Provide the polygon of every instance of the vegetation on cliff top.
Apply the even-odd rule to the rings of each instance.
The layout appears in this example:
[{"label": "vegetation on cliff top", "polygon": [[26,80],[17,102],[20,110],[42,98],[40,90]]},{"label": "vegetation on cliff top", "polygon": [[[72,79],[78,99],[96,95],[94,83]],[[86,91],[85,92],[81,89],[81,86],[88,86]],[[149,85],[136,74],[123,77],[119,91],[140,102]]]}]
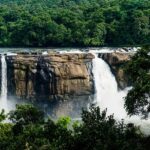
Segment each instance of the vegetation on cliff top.
[{"label": "vegetation on cliff top", "polygon": [[[150,145],[150,137],[146,137],[141,134],[139,129],[132,124],[127,125],[123,122],[118,122],[114,120],[113,116],[106,116],[106,110],[101,112],[99,108],[91,107],[90,112],[83,110],[82,115],[82,123],[75,122],[72,124],[69,118],[62,118],[55,122],[50,119],[45,120],[42,112],[34,107],[30,105],[17,105],[16,110],[12,111],[8,114],[9,119],[12,120],[12,123],[4,123],[0,122],[0,150],[100,150],[98,149],[105,150],[147,150]],[[2,112],[0,115],[0,121],[1,121],[5,118],[5,114]]]},{"label": "vegetation on cliff top", "polygon": [[0,46],[102,46],[104,45],[109,46],[116,45],[114,46],[129,45],[138,45],[149,44],[150,40],[150,23],[149,19],[150,15],[150,0],[42,0],[0,0]]}]

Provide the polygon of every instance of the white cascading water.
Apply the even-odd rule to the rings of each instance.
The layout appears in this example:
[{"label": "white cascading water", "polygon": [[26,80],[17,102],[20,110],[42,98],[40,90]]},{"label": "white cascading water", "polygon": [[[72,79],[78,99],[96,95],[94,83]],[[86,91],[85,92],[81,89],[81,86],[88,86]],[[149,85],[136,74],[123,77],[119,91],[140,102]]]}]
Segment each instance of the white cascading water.
[{"label": "white cascading water", "polygon": [[5,109],[7,112],[7,66],[5,58],[5,55],[1,55],[1,94],[0,99],[1,103],[0,101],[0,107],[1,109]]},{"label": "white cascading water", "polygon": [[97,105],[103,110],[107,108],[107,115],[111,115],[114,114],[114,118],[118,120],[124,119],[126,124],[130,122],[135,124],[136,125],[141,127],[141,131],[145,133],[146,134],[150,134],[149,127],[150,129],[150,120],[141,120],[140,117],[136,116],[129,117],[126,112],[124,108],[124,97],[126,96],[129,89],[129,88],[122,91],[118,91],[117,83],[115,78],[111,71],[109,66],[105,61],[100,58],[95,54],[95,58],[93,61],[93,72],[95,83],[95,88],[96,92],[95,99]]},{"label": "white cascading water", "polygon": [[[111,72],[110,68],[106,62],[103,59],[99,58],[95,55],[95,59],[93,61],[93,72],[95,80],[95,83],[96,95],[95,99],[97,103],[97,105],[99,105],[102,110],[106,108],[108,109],[107,112],[109,114],[113,114],[119,119],[124,118],[126,115],[126,113],[124,109],[123,108],[124,102],[122,99],[120,102],[120,98],[123,98],[126,94],[126,92],[118,92],[117,84],[116,80],[114,76]],[[109,107],[108,105],[107,101],[108,103],[109,101]]]}]

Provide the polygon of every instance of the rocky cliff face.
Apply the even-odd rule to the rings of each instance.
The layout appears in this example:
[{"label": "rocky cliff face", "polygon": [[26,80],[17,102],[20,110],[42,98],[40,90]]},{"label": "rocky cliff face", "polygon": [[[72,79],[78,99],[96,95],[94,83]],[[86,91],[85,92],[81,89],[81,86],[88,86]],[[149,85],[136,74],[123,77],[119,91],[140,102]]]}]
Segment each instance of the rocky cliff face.
[{"label": "rocky cliff face", "polygon": [[118,83],[118,87],[119,89],[123,89],[130,85],[128,78],[128,77],[125,73],[123,68],[126,63],[126,62],[130,60],[133,54],[129,53],[115,52],[111,53],[109,53],[99,54],[99,57],[102,57],[109,65],[112,71],[115,76]]},{"label": "rocky cliff face", "polygon": [[[94,57],[91,53],[69,54],[65,54],[53,53],[46,55],[42,55],[37,53],[33,54],[23,53],[16,56],[6,56],[7,66],[8,90],[8,96],[14,96],[20,99],[37,100],[45,99],[46,100],[54,100],[58,99],[63,100],[82,99],[87,100],[91,96],[93,96],[94,92],[94,83],[92,71],[92,60]],[[130,60],[131,55],[127,53],[119,53],[113,52],[115,53],[109,53],[99,54],[99,57],[102,57],[109,65],[116,78],[117,82],[120,89],[124,89],[126,87],[130,84],[126,75],[123,70],[123,67],[126,62]]]},{"label": "rocky cliff face", "polygon": [[54,53],[56,54],[51,54],[43,56],[41,55],[18,54],[17,56],[7,56],[6,59],[7,63],[8,85],[8,95],[14,95],[18,98],[23,99],[33,99],[37,100],[44,99],[48,100],[55,99],[67,100],[75,95],[76,96],[80,96],[85,99],[89,99],[87,98],[94,93],[94,87],[92,71],[92,59],[95,57],[91,54],[58,54]]}]

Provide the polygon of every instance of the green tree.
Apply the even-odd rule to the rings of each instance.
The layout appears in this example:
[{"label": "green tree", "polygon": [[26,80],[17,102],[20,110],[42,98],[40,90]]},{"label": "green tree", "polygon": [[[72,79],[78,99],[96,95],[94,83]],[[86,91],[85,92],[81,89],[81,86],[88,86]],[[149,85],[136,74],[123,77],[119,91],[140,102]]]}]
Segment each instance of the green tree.
[{"label": "green tree", "polygon": [[16,123],[20,123],[24,125],[28,124],[39,123],[44,121],[44,113],[33,106],[31,105],[25,104],[27,105],[16,105],[16,110],[12,111],[11,110],[9,114],[9,118],[12,122]]},{"label": "green tree", "polygon": [[150,96],[150,57],[149,52],[150,54],[150,49],[149,47],[145,47],[145,48],[140,49],[132,58],[127,65],[125,70],[127,74],[128,74],[133,85],[133,87],[129,92],[125,100],[125,107],[129,115],[140,115],[145,118],[146,118],[149,116],[150,110],[150,104],[149,100]]},{"label": "green tree", "polygon": [[82,114],[82,118],[83,124],[75,129],[75,139],[76,137],[75,144],[75,149],[92,150],[96,150],[100,149],[105,150],[111,150],[109,149],[116,150],[124,150],[128,149],[130,150],[134,149],[139,150],[143,148],[140,140],[141,138],[141,134],[137,132],[139,130],[132,124],[125,125],[123,121],[122,122],[118,122],[114,119],[113,115],[107,116],[107,110],[102,111],[101,112],[99,107],[95,107],[91,106],[90,111],[86,111],[84,110]]}]

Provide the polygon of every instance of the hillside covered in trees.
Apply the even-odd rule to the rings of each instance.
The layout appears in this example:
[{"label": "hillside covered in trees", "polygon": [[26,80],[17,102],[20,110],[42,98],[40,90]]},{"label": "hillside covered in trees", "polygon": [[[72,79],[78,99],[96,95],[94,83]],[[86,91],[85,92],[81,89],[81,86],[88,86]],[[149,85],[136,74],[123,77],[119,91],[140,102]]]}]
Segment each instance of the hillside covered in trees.
[{"label": "hillside covered in trees", "polygon": [[123,46],[140,45],[149,44],[150,40],[150,0],[0,0],[0,46],[24,46],[35,47],[41,46],[45,47],[50,46]]}]

